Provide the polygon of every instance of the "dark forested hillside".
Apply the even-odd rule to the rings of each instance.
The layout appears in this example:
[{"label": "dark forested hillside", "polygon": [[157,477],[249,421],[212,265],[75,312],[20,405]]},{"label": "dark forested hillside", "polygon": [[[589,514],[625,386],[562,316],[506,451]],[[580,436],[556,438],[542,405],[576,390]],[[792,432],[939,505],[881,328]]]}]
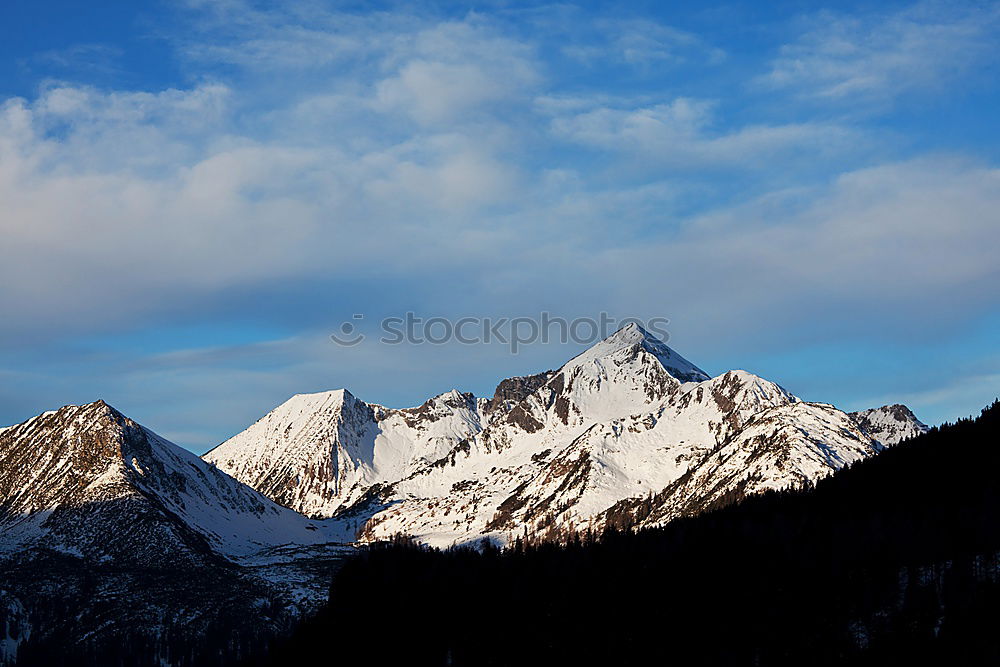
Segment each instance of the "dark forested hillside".
[{"label": "dark forested hillside", "polygon": [[564,546],[519,544],[508,550],[432,552],[405,542],[373,548],[344,567],[334,579],[329,607],[269,656],[273,664],[409,664],[456,665],[595,664],[757,665],[898,664],[996,664],[1000,659],[1000,458],[1000,404],[995,403],[978,418],[941,427],[827,479],[809,491],[771,494],[654,530],[608,532],[598,537],[580,536]]}]

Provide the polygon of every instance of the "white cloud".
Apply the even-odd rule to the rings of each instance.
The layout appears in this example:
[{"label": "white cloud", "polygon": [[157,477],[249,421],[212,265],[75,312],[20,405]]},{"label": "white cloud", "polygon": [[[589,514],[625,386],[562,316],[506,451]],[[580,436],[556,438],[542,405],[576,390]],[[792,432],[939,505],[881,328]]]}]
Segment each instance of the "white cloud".
[{"label": "white cloud", "polygon": [[1000,9],[994,4],[976,5],[927,2],[890,14],[846,15],[826,11],[812,19],[809,26],[797,40],[782,47],[769,72],[758,80],[762,85],[776,89],[788,89],[801,95],[827,101],[885,103],[902,94],[921,90],[939,91],[975,63],[994,56],[1000,23]]},{"label": "white cloud", "polygon": [[380,82],[377,88],[376,107],[382,110],[399,109],[412,116],[422,124],[453,121],[484,105],[509,100],[512,93],[517,90],[517,81],[502,77],[500,68],[488,71],[479,66],[465,63],[457,64],[416,60],[406,63],[397,74]]},{"label": "white cloud", "polygon": [[[106,328],[213,299],[226,290],[275,281],[345,278],[378,268],[386,276],[416,269],[447,272],[497,236],[484,228],[486,212],[511,200],[515,188],[527,187],[516,159],[524,135],[511,120],[512,108],[528,115],[535,88],[540,82],[531,48],[478,16],[440,22],[386,14],[350,17],[295,4],[290,10],[258,12],[238,3],[209,3],[216,16],[212,29],[227,34],[212,46],[232,50],[228,55],[199,49],[196,30],[183,47],[190,58],[220,58],[246,69],[246,75],[225,83],[207,82],[185,89],[146,91],[103,90],[64,82],[48,83],[34,100],[6,100],[0,116],[0,198],[6,203],[0,226],[10,258],[0,266],[0,307],[22,315],[7,322],[3,333],[46,332],[56,335]],[[247,76],[276,81],[275,67],[300,73],[332,64],[338,65],[304,81],[294,96],[247,84]],[[338,52],[323,36],[343,46]]]},{"label": "white cloud", "polygon": [[[484,390],[504,372],[530,372],[564,361],[568,352],[533,350],[513,360],[500,349],[466,348],[332,350],[320,334],[254,346],[193,351],[137,361],[134,368],[93,371],[128,355],[118,351],[88,362],[68,340],[105,331],[143,330],[200,319],[277,323],[276,329],[314,330],[351,308],[421,311],[429,315],[530,315],[545,309],[568,317],[615,309],[619,317],[669,316],[681,350],[709,362],[720,346],[751,336],[757,349],[845,335],[872,336],[905,328],[958,327],[1000,305],[995,247],[1000,246],[1000,179],[993,163],[935,154],[900,163],[859,120],[832,122],[790,98],[880,103],[904,92],[949,85],[948,77],[985,53],[996,12],[926,5],[880,18],[823,15],[771,64],[767,110],[716,80],[694,80],[722,55],[699,37],[651,22],[604,20],[597,41],[582,10],[549,7],[549,22],[515,26],[518,10],[459,18],[401,12],[338,13],[313,2],[282,3],[264,12],[238,0],[199,1],[188,34],[168,36],[181,51],[188,85],[164,90],[114,90],[47,81],[34,98],[0,101],[0,233],[5,253],[0,266],[0,339],[25,343],[50,365],[44,372],[0,372],[19,392],[2,396],[13,406],[23,384],[47,401],[124,397],[121,408],[209,444],[294,392],[346,385],[368,398],[403,404],[456,385]],[[657,87],[586,81],[609,64]],[[422,379],[397,382],[401,368]],[[236,420],[218,429],[220,410]],[[190,414],[187,424],[173,425],[179,412]]]},{"label": "white cloud", "polygon": [[494,152],[488,124],[476,142],[462,134],[416,136],[398,145],[370,136],[365,147],[340,146],[342,134],[309,146],[294,137],[283,143],[225,133],[232,125],[228,88],[212,86],[153,94],[125,94],[63,85],[46,90],[36,101],[8,100],[0,112],[0,199],[5,203],[0,225],[7,257],[0,267],[0,308],[20,315],[6,320],[3,333],[45,332],[52,335],[114,327],[217,295],[224,290],[270,281],[348,276],[380,265],[387,276],[464,252],[475,237],[484,210],[508,199],[520,177],[517,168]]},{"label": "white cloud", "polygon": [[423,202],[426,206],[446,212],[466,212],[487,205],[502,202],[514,195],[517,176],[515,168],[476,151],[449,154],[442,160],[430,165],[426,165],[408,161],[396,162],[385,175],[368,183],[366,189],[375,199],[386,202],[399,202],[403,208],[415,201]]},{"label": "white cloud", "polygon": [[620,19],[602,19],[594,22],[595,34],[588,40],[572,40],[562,48],[562,52],[569,57],[587,64],[612,61],[634,66],[646,67],[666,64],[678,64],[695,59],[712,63],[722,62],[726,55],[721,49],[707,45],[699,36],[652,20],[636,18]]},{"label": "white cloud", "polygon": [[[324,280],[381,281],[413,290],[424,304],[443,309],[563,309],[585,315],[614,305],[632,314],[680,317],[704,333],[741,317],[793,318],[799,308],[822,314],[845,306],[875,314],[886,301],[912,321],[927,304],[962,315],[995,303],[995,270],[988,249],[996,245],[996,173],[988,167],[931,159],[850,171],[830,183],[761,195],[744,205],[710,202],[724,186],[690,176],[700,167],[722,166],[794,182],[794,165],[850,153],[862,131],[823,123],[728,125],[717,120],[727,102],[680,97],[664,103],[565,92],[543,76],[532,47],[479,16],[458,22],[370,19],[397,26],[367,50],[360,69],[345,68],[336,80],[354,82],[293,97],[268,97],[230,82],[151,92],[107,90],[51,83],[33,100],[8,100],[0,114],[0,224],[8,256],[0,266],[0,309],[20,314],[3,328],[19,333],[93,331],[225,298],[227,290]],[[269,14],[240,25],[237,42],[271,30]],[[567,148],[599,148],[615,158],[586,164]],[[717,213],[692,217],[690,200],[708,201]],[[460,294],[440,287],[459,281]]]},{"label": "white cloud", "polygon": [[417,20],[406,15],[379,12],[364,14],[336,11],[317,3],[289,1],[262,9],[259,4],[242,0],[210,0],[186,3],[192,11],[188,34],[172,37],[180,43],[180,53],[191,61],[232,65],[273,75],[280,70],[297,69],[317,70],[364,57],[367,53],[379,48],[383,40],[378,38],[416,24]]},{"label": "white cloud", "polygon": [[397,41],[385,60],[393,73],[376,85],[376,108],[380,110],[401,110],[423,124],[455,121],[485,107],[493,111],[498,107],[508,108],[529,102],[528,92],[541,80],[530,56],[530,49],[518,41],[498,36],[483,25],[451,22],[421,31],[411,37]]},{"label": "white cloud", "polygon": [[856,170],[842,175],[828,186],[771,195],[692,220],[668,242],[616,247],[600,253],[596,269],[620,287],[615,303],[663,302],[673,317],[709,337],[732,336],[735,322],[743,335],[808,325],[814,340],[919,327],[923,332],[957,326],[972,314],[983,314],[998,305],[1000,276],[994,249],[1000,245],[1000,171],[941,157]]},{"label": "white cloud", "polygon": [[595,108],[559,113],[563,108],[571,108],[570,104],[558,105],[546,100],[544,107],[557,110],[550,127],[557,136],[580,144],[634,156],[642,156],[647,162],[684,167],[732,164],[749,165],[761,159],[796,153],[814,156],[855,150],[859,132],[842,126],[822,123],[806,123],[775,125],[749,125],[737,128],[715,129],[713,115],[714,103],[704,100],[678,98],[668,103],[634,107],[599,106]]},{"label": "white cloud", "polygon": [[109,76],[121,74],[119,62],[124,53],[120,48],[106,44],[94,43],[78,43],[62,49],[45,51],[34,56],[31,60],[36,64],[55,67],[64,71],[81,72]]},{"label": "white cloud", "polygon": [[479,112],[495,113],[530,101],[528,92],[540,82],[531,47],[522,40],[508,35],[486,18],[472,12],[461,20],[436,20],[433,15],[402,12],[374,12],[362,14],[332,10],[313,3],[292,2],[265,12],[243,2],[211,3],[213,20],[205,21],[201,4],[195,35],[186,42],[183,51],[193,62],[226,63],[242,68],[244,75],[256,79],[258,85],[281,88],[283,71],[297,84],[290,94],[329,97],[333,88],[342,99],[345,92],[362,99],[378,113],[399,112],[424,125],[459,121]]}]

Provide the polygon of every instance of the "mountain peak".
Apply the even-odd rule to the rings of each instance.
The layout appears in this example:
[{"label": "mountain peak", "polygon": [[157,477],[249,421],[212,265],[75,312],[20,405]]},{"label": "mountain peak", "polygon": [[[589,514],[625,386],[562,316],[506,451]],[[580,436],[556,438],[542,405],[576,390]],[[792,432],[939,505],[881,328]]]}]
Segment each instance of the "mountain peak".
[{"label": "mountain peak", "polygon": [[594,362],[620,351],[635,347],[638,347],[653,355],[670,375],[683,382],[695,382],[707,380],[711,377],[699,368],[676,352],[637,323],[632,322],[626,325],[568,362],[564,367],[580,365],[589,362]]},{"label": "mountain peak", "polygon": [[122,413],[102,399],[96,401],[78,406],[66,406],[60,410],[70,409],[80,414],[84,414],[114,418],[128,419]]},{"label": "mountain peak", "polygon": [[[41,441],[50,442],[51,435],[67,431],[78,436],[62,444],[77,447],[87,443],[93,445],[90,439],[93,434],[105,432],[109,429],[124,429],[134,427],[138,429],[138,425],[103,400],[98,400],[80,405],[68,404],[54,410],[44,412],[21,423],[0,429],[14,440],[23,439],[28,434],[35,434]],[[99,439],[103,444],[111,446],[110,435],[103,435]]]}]

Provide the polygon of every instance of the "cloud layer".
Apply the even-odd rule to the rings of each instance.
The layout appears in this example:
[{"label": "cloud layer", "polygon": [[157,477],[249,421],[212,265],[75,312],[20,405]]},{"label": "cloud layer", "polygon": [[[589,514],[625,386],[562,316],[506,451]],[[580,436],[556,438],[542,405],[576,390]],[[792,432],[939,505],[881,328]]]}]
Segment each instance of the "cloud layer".
[{"label": "cloud layer", "polygon": [[[1000,173],[991,155],[958,150],[913,153],[883,129],[899,96],[937,93],[964,74],[975,75],[997,30],[995,9],[923,5],[877,16],[826,14],[790,20],[791,40],[773,45],[737,86],[725,74],[733,46],[651,17],[590,16],[576,8],[460,14],[391,10],[349,14],[302,2],[267,11],[236,1],[192,3],[168,35],[187,79],[160,89],[109,88],[56,79],[41,81],[36,95],[0,101],[0,231],[6,253],[0,268],[0,309],[7,314],[0,337],[9,350],[51,360],[46,372],[6,357],[9,381],[37,387],[103,387],[135,398],[141,410],[180,390],[181,433],[198,447],[286,391],[344,385],[369,377],[373,391],[401,366],[421,377],[389,397],[414,397],[478,364],[473,382],[487,383],[521,364],[491,352],[455,349],[450,367],[442,351],[328,350],[322,334],[359,309],[373,317],[411,308],[426,314],[589,315],[604,310],[623,316],[670,316],[682,348],[701,355],[766,354],[781,346],[851,337],[885,340],[915,328],[948,336],[1000,307],[995,249],[1000,245]],[[91,382],[104,357],[72,370],[85,344],[122,335],[139,349],[118,355],[117,385]],[[151,331],[203,327],[228,333],[171,346]],[[572,351],[546,350],[530,358],[541,365],[557,362]],[[249,345],[225,340],[242,332],[261,332]],[[817,111],[816,100],[852,109]]]}]

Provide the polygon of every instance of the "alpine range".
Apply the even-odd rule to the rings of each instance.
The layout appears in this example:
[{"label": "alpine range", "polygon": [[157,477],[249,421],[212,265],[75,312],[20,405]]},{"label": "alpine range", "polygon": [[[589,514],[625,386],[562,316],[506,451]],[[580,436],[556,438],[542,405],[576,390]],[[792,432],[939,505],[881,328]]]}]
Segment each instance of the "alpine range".
[{"label": "alpine range", "polygon": [[[502,380],[488,399],[451,389],[414,408],[392,409],[358,399],[345,389],[295,396],[200,458],[131,420],[103,401],[59,408],[0,431],[0,555],[8,613],[17,619],[5,651],[13,657],[21,640],[50,633],[95,646],[129,633],[166,642],[163,623],[174,612],[163,590],[151,591],[151,581],[167,581],[168,595],[184,602],[186,643],[208,642],[223,627],[238,647],[279,632],[325,603],[330,569],[361,545],[406,535],[432,547],[478,546],[483,540],[504,547],[517,538],[556,542],[579,530],[598,532],[627,518],[633,528],[662,526],[766,491],[809,487],[823,477],[928,430],[904,405],[893,405],[847,414],[828,404],[804,402],[779,385],[737,369],[712,377],[637,325],[630,324],[553,371]],[[66,620],[68,599],[75,618]]]}]

